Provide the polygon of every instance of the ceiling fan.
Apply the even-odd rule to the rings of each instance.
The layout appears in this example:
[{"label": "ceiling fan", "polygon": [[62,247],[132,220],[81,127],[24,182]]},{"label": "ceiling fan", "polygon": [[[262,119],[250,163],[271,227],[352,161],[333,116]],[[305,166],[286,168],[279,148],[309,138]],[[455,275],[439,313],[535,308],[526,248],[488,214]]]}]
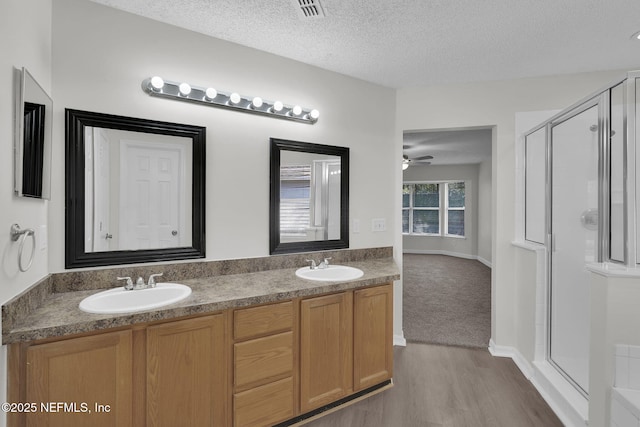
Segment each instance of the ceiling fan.
[{"label": "ceiling fan", "polygon": [[408,157],[408,155],[403,155],[403,159],[402,163],[403,167],[403,170],[407,169],[410,165],[414,164],[418,164],[427,165],[431,164],[430,160],[434,158],[432,155],[428,155],[411,158]]}]

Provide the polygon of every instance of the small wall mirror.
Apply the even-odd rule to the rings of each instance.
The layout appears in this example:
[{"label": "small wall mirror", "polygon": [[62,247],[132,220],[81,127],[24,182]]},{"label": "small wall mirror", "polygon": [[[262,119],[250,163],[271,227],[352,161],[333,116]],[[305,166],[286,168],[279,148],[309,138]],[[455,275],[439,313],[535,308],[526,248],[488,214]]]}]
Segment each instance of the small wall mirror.
[{"label": "small wall mirror", "polygon": [[15,127],[14,150],[15,154],[14,167],[14,189],[16,196],[46,199],[50,199],[50,192],[52,120],[52,100],[44,90],[25,68],[20,69],[14,69],[15,81]]},{"label": "small wall mirror", "polygon": [[205,257],[205,128],[201,127],[66,109],[66,268],[197,258]]},{"label": "small wall mirror", "polygon": [[274,254],[345,248],[349,247],[348,213],[349,199],[349,148],[277,139],[271,138],[270,190],[270,253]]}]

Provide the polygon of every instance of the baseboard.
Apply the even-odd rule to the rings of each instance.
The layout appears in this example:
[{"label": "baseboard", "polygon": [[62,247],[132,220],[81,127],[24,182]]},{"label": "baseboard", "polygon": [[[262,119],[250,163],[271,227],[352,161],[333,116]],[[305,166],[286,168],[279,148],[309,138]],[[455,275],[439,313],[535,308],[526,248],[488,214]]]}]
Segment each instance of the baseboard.
[{"label": "baseboard", "polygon": [[402,253],[411,254],[443,255],[466,259],[471,259],[476,260],[480,262],[486,266],[492,269],[492,263],[481,257],[476,255],[440,250],[425,250],[407,249],[402,251],[404,252]]},{"label": "baseboard", "polygon": [[403,334],[395,334],[393,337],[393,345],[396,346],[406,347],[407,344],[406,339],[405,339]]},{"label": "baseboard", "polygon": [[477,256],[476,259],[483,264],[489,268],[492,268],[492,263],[489,261],[479,256]]},{"label": "baseboard", "polygon": [[[553,374],[544,364],[534,363],[534,367],[516,348],[508,346],[498,346],[491,338],[488,350],[494,357],[506,357],[511,358],[523,374],[533,385],[564,425],[568,427],[582,427],[588,425],[588,402],[583,398],[576,398],[577,391],[568,389],[566,387],[573,388],[569,385],[553,379]],[[556,375],[561,376],[557,372]]]},{"label": "baseboard", "polygon": [[531,380],[534,373],[533,367],[519,351],[513,347],[501,346],[496,345],[494,341],[490,339],[489,347],[489,351],[493,356],[498,357],[507,357],[512,359],[516,365],[524,375],[526,379]]}]

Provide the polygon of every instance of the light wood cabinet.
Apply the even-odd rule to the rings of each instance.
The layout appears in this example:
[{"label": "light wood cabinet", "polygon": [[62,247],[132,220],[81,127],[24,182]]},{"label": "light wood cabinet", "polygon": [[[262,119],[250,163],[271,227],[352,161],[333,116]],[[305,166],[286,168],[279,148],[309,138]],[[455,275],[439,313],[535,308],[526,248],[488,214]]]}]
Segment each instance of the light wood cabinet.
[{"label": "light wood cabinet", "polygon": [[233,383],[233,426],[238,427],[249,426],[253,427],[270,426],[294,417],[297,412],[295,397],[297,374],[297,316],[295,308],[297,304],[292,301],[234,310]]},{"label": "light wood cabinet", "polygon": [[344,292],[335,294],[307,299],[301,301],[300,330],[300,406],[302,414],[340,399],[351,393],[353,388],[352,373],[353,354],[352,325],[352,292]]},{"label": "light wood cabinet", "polygon": [[[130,328],[96,333],[55,341],[11,344],[8,349],[8,402],[35,402],[39,407],[32,413],[7,413],[8,425],[20,427],[90,426],[95,427],[162,426],[263,427],[306,416],[308,412],[346,402],[359,391],[371,392],[389,387],[393,369],[393,285],[379,286],[298,299],[155,323],[134,325]],[[52,406],[49,412],[43,410],[42,404]]]},{"label": "light wood cabinet", "polygon": [[354,391],[362,390],[392,378],[393,370],[393,285],[381,286],[363,289],[354,291]]},{"label": "light wood cabinet", "polygon": [[227,426],[227,397],[226,376],[227,370],[225,342],[225,314],[218,314],[150,326],[147,330],[147,361],[146,390],[147,426],[172,427],[180,425],[191,426]]},{"label": "light wood cabinet", "polygon": [[[132,332],[127,330],[101,334],[30,346],[26,350],[26,386],[24,399],[16,400],[10,397],[12,402],[31,402],[37,405],[34,411],[26,414],[26,425],[36,427],[52,427],[85,426],[100,427],[115,426],[119,427],[132,426]],[[16,418],[11,421],[12,425],[23,425],[24,419]]]}]

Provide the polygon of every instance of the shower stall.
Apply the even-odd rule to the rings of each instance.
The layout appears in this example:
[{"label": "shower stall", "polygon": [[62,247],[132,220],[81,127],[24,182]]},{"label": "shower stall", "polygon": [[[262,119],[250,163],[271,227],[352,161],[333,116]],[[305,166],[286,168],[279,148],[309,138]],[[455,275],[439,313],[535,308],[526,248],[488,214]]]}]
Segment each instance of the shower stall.
[{"label": "shower stall", "polygon": [[636,148],[636,135],[640,135],[640,118],[637,106],[640,95],[640,71],[628,73],[617,81],[557,114],[524,134],[525,167],[524,236],[526,241],[544,245],[547,255],[546,302],[546,360],[580,393],[588,400],[589,390],[589,362],[590,310],[589,265],[598,264],[620,269],[635,268],[640,261],[640,253],[637,248],[638,191],[640,187],[636,170],[640,153]]}]

